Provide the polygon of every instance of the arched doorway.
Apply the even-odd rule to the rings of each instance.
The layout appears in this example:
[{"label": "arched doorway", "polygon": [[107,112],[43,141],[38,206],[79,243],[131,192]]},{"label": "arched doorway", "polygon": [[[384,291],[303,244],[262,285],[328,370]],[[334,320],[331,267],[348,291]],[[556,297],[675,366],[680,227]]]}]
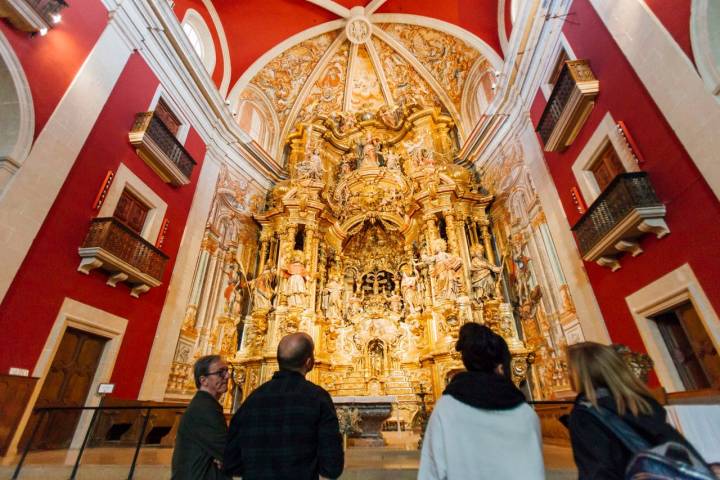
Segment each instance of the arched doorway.
[{"label": "arched doorway", "polygon": [[0,31],[0,194],[19,168],[29,153],[32,144],[34,132],[34,117],[33,104],[29,86],[22,67],[11,46],[4,35]]}]

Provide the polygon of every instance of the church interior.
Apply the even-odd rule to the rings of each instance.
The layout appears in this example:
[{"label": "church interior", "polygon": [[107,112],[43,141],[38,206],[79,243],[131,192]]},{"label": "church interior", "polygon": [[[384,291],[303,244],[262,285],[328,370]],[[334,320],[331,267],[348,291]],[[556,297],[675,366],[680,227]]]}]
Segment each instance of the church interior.
[{"label": "church interior", "polygon": [[130,477],[169,478],[169,457],[180,414],[195,392],[192,365],[201,356],[220,353],[231,367],[230,389],[221,401],[228,416],[279,368],[275,349],[283,335],[301,331],[314,338],[316,364],[308,379],[330,392],[349,437],[347,478],[416,478],[418,444],[429,413],[452,377],[464,368],[455,346],[461,325],[477,321],[504,337],[511,351],[510,374],[540,416],[549,478],[576,478],[567,431],[558,420],[575,398],[568,373],[567,346],[588,340],[613,345],[668,411],[671,421],[711,461],[720,461],[720,200],[720,48],[720,5],[705,0],[242,0],[0,0],[0,475],[29,478],[66,478],[73,466],[91,477]]}]

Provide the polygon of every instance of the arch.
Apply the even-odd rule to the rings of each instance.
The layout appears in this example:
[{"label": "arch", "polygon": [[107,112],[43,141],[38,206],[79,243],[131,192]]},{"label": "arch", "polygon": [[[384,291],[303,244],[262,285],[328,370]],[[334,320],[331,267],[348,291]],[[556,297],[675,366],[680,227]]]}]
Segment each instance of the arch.
[{"label": "arch", "polygon": [[212,75],[215,68],[216,60],[216,54],[211,31],[199,12],[191,8],[188,8],[181,24],[184,31],[201,60],[209,74]]},{"label": "arch", "polygon": [[718,99],[720,95],[720,31],[717,27],[720,23],[720,5],[717,1],[703,0],[693,0],[691,7],[690,31],[692,48],[698,70],[708,90]]},{"label": "arch", "polygon": [[14,174],[21,166],[30,151],[34,136],[35,121],[33,103],[30,87],[21,64],[4,34],[0,31],[0,193]]},{"label": "arch", "polygon": [[[500,69],[503,63],[502,59],[494,49],[478,36],[456,25],[436,19],[419,15],[405,14],[375,14],[371,16],[372,23],[398,23],[422,26],[433,29],[455,36],[480,52],[490,63],[493,68]],[[272,60],[283,52],[313,37],[335,30],[343,28],[346,22],[343,18],[324,23],[298,33],[280,43],[257,59],[240,77],[232,88],[229,98],[238,94],[249,84],[250,80]]]},{"label": "arch", "polygon": [[473,66],[470,70],[463,92],[461,102],[461,113],[468,131],[472,129],[489,106],[494,98],[495,92],[493,88],[495,83],[495,71],[489,63],[482,56]]}]

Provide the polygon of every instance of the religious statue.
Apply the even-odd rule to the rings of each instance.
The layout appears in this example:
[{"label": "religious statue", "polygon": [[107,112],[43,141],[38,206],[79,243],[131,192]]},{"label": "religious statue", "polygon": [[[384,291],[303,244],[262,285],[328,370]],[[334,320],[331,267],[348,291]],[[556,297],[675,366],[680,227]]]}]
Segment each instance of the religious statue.
[{"label": "religious statue", "polygon": [[274,274],[271,265],[267,264],[261,274],[255,279],[249,282],[249,284],[253,290],[253,311],[260,310],[269,310],[272,305],[272,301],[275,291],[273,286]]},{"label": "religious statue", "polygon": [[384,355],[382,342],[377,340],[370,343],[368,350],[370,377],[380,377],[382,374],[384,369],[383,366]]},{"label": "religious statue", "polygon": [[399,171],[400,169],[400,156],[392,150],[388,150],[385,156],[385,166],[389,169]]},{"label": "religious statue", "polygon": [[495,266],[488,262],[484,255],[484,247],[479,244],[471,246],[471,251],[472,259],[470,264],[471,280],[472,288],[475,299],[478,302],[495,297],[495,280],[492,273],[497,274],[501,271],[500,267]]},{"label": "religious statue", "polygon": [[343,295],[344,289],[342,284],[338,280],[336,275],[332,275],[325,287],[322,304],[323,310],[327,318],[337,319],[341,318],[343,310]]},{"label": "religious statue", "polygon": [[297,167],[297,171],[299,179],[313,179],[318,180],[322,178],[324,170],[319,149],[316,146]]},{"label": "religious statue", "polygon": [[434,280],[435,290],[435,295],[437,300],[454,300],[458,295],[460,283],[459,278],[462,261],[457,255],[447,252],[446,243],[443,239],[435,239],[432,243],[433,255],[423,255],[422,260],[431,266],[430,273]]},{"label": "religious statue", "polygon": [[402,122],[403,118],[403,111],[402,107],[398,105],[392,108],[388,106],[383,106],[378,112],[379,117],[383,124],[391,129],[395,129],[399,128]]},{"label": "religious statue", "polygon": [[283,268],[287,281],[285,287],[285,294],[287,298],[288,306],[293,307],[305,307],[306,284],[305,285],[308,274],[303,263],[303,252],[297,250],[292,253],[290,263]]},{"label": "religious statue", "polygon": [[531,291],[530,280],[530,273],[529,264],[530,258],[523,254],[523,245],[520,238],[516,238],[511,241],[513,257],[514,271],[514,275],[517,291],[519,303],[524,303],[529,296]]},{"label": "religious statue", "polygon": [[366,135],[365,142],[362,146],[361,167],[375,167],[379,166],[377,155],[377,152],[379,141],[378,139],[372,137],[369,130]]},{"label": "religious statue", "polygon": [[402,297],[396,292],[398,291],[393,291],[393,293],[390,297],[389,301],[390,305],[390,310],[396,314],[400,314],[402,309]]},{"label": "religious statue", "polygon": [[421,298],[419,290],[419,278],[410,264],[405,264],[402,268],[401,290],[407,314],[415,314],[421,310]]}]

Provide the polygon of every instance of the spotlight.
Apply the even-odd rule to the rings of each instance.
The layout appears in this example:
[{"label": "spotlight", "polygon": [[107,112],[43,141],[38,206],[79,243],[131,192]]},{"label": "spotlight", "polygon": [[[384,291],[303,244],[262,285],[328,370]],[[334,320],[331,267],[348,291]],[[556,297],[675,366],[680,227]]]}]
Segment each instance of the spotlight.
[{"label": "spotlight", "polygon": [[56,13],[51,15],[51,19],[54,24],[58,24],[62,19],[62,15],[60,13]]},{"label": "spotlight", "polygon": [[39,30],[39,34],[42,36],[44,36],[48,33],[48,29],[44,27]]}]

